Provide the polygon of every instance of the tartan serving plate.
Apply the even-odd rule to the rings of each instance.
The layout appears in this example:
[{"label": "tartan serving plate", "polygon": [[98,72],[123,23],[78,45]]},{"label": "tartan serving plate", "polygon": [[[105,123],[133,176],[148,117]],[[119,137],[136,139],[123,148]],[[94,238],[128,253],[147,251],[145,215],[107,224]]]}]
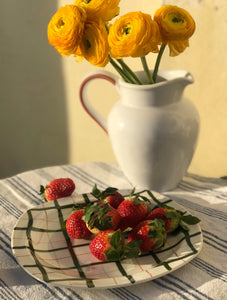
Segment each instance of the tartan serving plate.
[{"label": "tartan serving plate", "polygon": [[[72,207],[76,204],[85,204],[97,200],[90,194],[81,194],[45,203],[28,210],[21,216],[13,230],[11,247],[12,245],[12,250],[20,265],[32,276],[38,280],[56,286],[88,288],[112,288],[136,284],[152,280],[165,275],[183,266],[197,256],[201,250],[203,242],[201,229],[198,224],[189,226],[189,231],[182,229],[168,236],[165,246],[153,252],[142,253],[140,257],[133,259],[126,259],[119,262],[102,262],[98,260],[90,253],[89,246],[90,240],[74,239],[70,238],[67,233],[62,227],[63,222],[68,218],[72,211]],[[137,193],[148,198],[154,207],[160,203],[165,203],[184,212],[185,208],[162,195],[146,190]],[[127,190],[118,191],[125,196],[129,195],[131,191]]]}]

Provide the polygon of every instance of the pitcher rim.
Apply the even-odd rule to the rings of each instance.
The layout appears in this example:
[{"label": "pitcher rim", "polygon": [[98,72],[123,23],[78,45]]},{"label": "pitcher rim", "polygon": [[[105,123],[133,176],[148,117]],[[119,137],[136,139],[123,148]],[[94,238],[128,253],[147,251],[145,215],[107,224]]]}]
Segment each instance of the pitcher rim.
[{"label": "pitcher rim", "polygon": [[[192,84],[194,81],[194,79],[192,75],[189,71],[182,69],[173,70],[169,69],[163,69],[159,71],[158,77],[165,79],[162,81],[151,84],[150,83],[139,85],[141,84],[134,84],[126,82],[120,77],[118,79],[118,83],[120,86],[133,88],[134,89],[148,89],[156,87],[159,87],[164,85],[168,85],[173,83],[177,81],[179,81],[179,79],[184,80],[188,83],[186,84]],[[185,76],[184,77],[180,77],[174,78],[169,80],[159,74],[165,72],[185,72]],[[142,73],[145,71],[137,71],[134,73],[139,74],[137,73]]]}]

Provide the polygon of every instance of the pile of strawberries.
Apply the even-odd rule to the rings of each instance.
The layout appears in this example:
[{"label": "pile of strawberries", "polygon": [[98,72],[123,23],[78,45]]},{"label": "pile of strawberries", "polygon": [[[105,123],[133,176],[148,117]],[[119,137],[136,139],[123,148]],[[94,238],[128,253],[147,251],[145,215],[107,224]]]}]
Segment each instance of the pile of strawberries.
[{"label": "pile of strawberries", "polygon": [[[98,259],[102,261],[119,261],[125,258],[131,258],[138,257],[144,251],[152,251],[164,246],[168,234],[180,227],[187,229],[185,223],[192,225],[198,223],[199,219],[190,215],[185,216],[184,213],[166,205],[162,205],[152,208],[148,199],[133,190],[129,196],[125,198],[120,194],[116,188],[110,187],[101,192],[95,184],[91,194],[98,200],[90,203],[83,208],[75,209],[66,221],[66,229],[69,236],[76,239],[87,239],[91,240],[89,247],[92,254]],[[54,179],[58,181],[58,192],[54,191],[54,180],[43,191],[46,199],[45,191],[51,188],[47,195],[54,194],[54,199],[49,198],[48,201],[71,195],[75,188],[74,184],[69,178],[64,180],[63,186],[67,186],[65,195],[59,188],[59,181],[64,179]],[[69,185],[72,185],[70,190]]]}]

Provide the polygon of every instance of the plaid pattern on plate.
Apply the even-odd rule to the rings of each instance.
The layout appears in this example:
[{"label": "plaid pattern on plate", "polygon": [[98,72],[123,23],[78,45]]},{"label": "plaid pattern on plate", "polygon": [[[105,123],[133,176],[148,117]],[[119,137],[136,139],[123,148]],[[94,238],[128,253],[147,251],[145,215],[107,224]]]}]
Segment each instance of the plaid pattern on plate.
[{"label": "plaid pattern on plate", "polygon": [[[26,271],[37,279],[51,284],[72,287],[105,288],[109,287],[122,286],[145,282],[165,275],[183,266],[197,256],[202,247],[202,234],[199,225],[190,226],[190,230],[188,231],[182,229],[175,234],[170,234],[164,247],[154,252],[144,253],[139,257],[134,259],[126,259],[119,262],[103,262],[99,261],[90,253],[89,246],[89,240],[71,239],[62,225],[71,213],[72,207],[76,204],[85,204],[96,200],[91,194],[81,194],[42,204],[28,210],[21,216],[14,229],[12,239],[12,246],[13,252],[19,262]],[[159,203],[165,203],[179,210],[186,211],[183,207],[162,195],[148,191],[139,191],[141,195],[147,197],[155,206]],[[126,196],[131,192],[129,190],[119,191]]]}]

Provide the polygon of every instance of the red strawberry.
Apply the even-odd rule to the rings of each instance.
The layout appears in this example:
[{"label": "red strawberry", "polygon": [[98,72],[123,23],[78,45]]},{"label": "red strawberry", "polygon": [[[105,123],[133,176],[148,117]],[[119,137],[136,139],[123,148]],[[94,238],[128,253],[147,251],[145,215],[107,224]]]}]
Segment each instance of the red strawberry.
[{"label": "red strawberry", "polygon": [[140,222],[130,233],[128,237],[128,242],[130,242],[134,240],[141,240],[142,242],[140,246],[141,251],[150,251],[155,250],[163,246],[166,240],[167,235],[166,231],[164,227],[165,223],[161,220],[156,219],[154,220],[145,220]]},{"label": "red strawberry", "polygon": [[108,203],[114,208],[116,209],[120,203],[124,200],[124,198],[118,191],[117,193],[117,189],[112,187],[108,187],[108,188],[101,192],[97,187],[97,185],[96,184],[93,188],[92,193],[99,201],[104,201]]},{"label": "red strawberry", "polygon": [[85,222],[82,219],[84,212],[83,208],[72,213],[68,218],[66,222],[66,229],[70,237],[77,239],[88,239],[92,234],[87,227]]},{"label": "red strawberry", "polygon": [[161,207],[159,207],[151,211],[146,218],[146,219],[150,220],[159,219],[163,220],[165,223],[165,229],[167,232],[168,233],[172,232],[178,227],[182,217],[182,213],[171,207],[165,206]]},{"label": "red strawberry", "polygon": [[121,222],[120,227],[122,231],[128,227],[133,227],[146,217],[146,216],[148,212],[148,207],[144,201],[135,196],[130,196],[130,197],[126,199],[118,206],[117,210],[119,213],[121,217]]},{"label": "red strawberry", "polygon": [[75,189],[75,185],[72,179],[68,178],[60,178],[50,181],[50,182],[46,187],[46,188],[43,186],[40,187],[40,194],[43,194],[44,198],[46,201],[50,201],[65,197],[70,196],[73,192]]},{"label": "red strawberry", "polygon": [[122,201],[124,201],[124,197],[118,192],[117,191],[112,194],[108,196],[103,200],[108,203],[109,203],[109,206],[110,204],[113,208],[117,209],[117,208]]},{"label": "red strawberry", "polygon": [[112,207],[107,203],[103,202],[98,202],[92,204],[85,208],[85,210],[83,220],[85,221],[88,228],[92,233],[97,234],[101,231],[109,229],[115,230],[117,227],[120,221],[120,216],[117,210]]},{"label": "red strawberry", "polygon": [[140,251],[139,246],[141,242],[139,241],[133,241],[129,243],[125,240],[123,233],[122,234],[120,230],[115,231],[113,230],[104,230],[106,231],[101,231],[91,242],[89,246],[91,253],[98,259],[102,261],[119,261],[123,259],[124,258],[129,258],[138,257],[140,253]]}]

